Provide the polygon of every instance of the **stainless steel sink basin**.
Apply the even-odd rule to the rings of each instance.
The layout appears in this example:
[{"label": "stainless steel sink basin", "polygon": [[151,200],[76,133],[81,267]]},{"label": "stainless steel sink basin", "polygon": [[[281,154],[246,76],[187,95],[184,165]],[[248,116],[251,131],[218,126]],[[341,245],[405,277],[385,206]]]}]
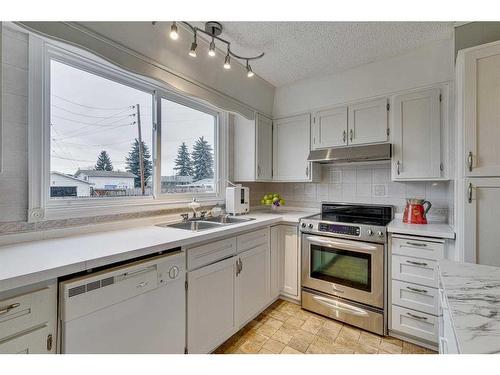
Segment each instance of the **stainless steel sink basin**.
[{"label": "stainless steel sink basin", "polygon": [[253,220],[256,220],[253,218],[247,218],[228,216],[220,216],[218,217],[214,217],[208,218],[201,220],[196,220],[184,221],[179,223],[167,224],[158,224],[155,226],[188,230],[193,231],[199,231],[206,230],[233,224],[236,224]]},{"label": "stainless steel sink basin", "polygon": [[251,221],[251,220],[255,220],[255,218],[248,218],[229,216],[220,216],[218,217],[213,217],[205,219],[204,220],[204,221],[223,224],[234,224]]},{"label": "stainless steel sink basin", "polygon": [[219,227],[223,226],[222,225],[221,223],[210,222],[204,221],[186,221],[188,222],[183,222],[171,224],[158,224],[157,226],[163,227],[167,227],[194,231],[198,231],[211,229]]}]

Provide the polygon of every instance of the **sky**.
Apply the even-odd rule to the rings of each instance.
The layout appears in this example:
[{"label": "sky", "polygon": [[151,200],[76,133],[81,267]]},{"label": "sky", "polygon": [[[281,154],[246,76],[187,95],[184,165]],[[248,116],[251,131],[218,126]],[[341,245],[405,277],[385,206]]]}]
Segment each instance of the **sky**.
[{"label": "sky", "polygon": [[[152,94],[135,89],[69,66],[56,61],[51,61],[51,171],[73,174],[79,169],[93,168],[101,150],[107,150],[115,170],[126,170],[125,159],[138,132],[135,104],[140,104],[142,138],[152,154]],[[213,147],[214,141],[214,118],[210,115],[192,109],[167,100],[162,99],[162,175],[172,175],[178,146],[185,141],[190,151],[196,139],[203,135]]]}]

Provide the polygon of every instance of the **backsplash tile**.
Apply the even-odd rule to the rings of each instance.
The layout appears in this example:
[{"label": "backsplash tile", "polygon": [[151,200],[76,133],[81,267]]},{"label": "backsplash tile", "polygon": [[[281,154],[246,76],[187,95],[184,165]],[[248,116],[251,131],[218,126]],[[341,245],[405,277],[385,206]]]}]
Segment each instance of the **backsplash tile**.
[{"label": "backsplash tile", "polygon": [[322,166],[322,174],[320,183],[243,183],[250,187],[251,205],[259,205],[263,194],[278,192],[283,196],[289,206],[300,207],[319,208],[322,201],[329,201],[351,203],[363,203],[395,205],[396,213],[403,213],[407,197],[422,198],[428,199],[433,205],[430,214],[440,220],[451,221],[453,212],[453,188],[448,181],[430,182],[397,182],[391,181],[390,164],[386,163],[352,165],[340,166],[326,165]]}]

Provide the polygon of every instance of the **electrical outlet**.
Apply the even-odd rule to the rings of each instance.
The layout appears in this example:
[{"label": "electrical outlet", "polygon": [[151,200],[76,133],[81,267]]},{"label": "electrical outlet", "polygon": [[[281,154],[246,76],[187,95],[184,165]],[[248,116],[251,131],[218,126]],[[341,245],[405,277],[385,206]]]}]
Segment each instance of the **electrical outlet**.
[{"label": "electrical outlet", "polygon": [[433,215],[446,216],[448,215],[448,209],[446,208],[436,208],[431,210]]},{"label": "electrical outlet", "polygon": [[386,195],[386,185],[384,184],[374,184],[373,187],[373,196],[376,197],[385,197]]}]

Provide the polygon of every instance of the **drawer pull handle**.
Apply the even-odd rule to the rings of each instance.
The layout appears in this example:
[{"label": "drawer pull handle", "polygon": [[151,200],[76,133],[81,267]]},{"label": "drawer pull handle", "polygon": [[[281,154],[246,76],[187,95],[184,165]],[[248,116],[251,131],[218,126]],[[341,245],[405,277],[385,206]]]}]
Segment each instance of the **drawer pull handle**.
[{"label": "drawer pull handle", "polygon": [[428,245],[424,243],[412,242],[406,241],[407,245],[421,247],[425,247]]},{"label": "drawer pull handle", "polygon": [[53,342],[53,338],[52,334],[49,334],[47,337],[46,345],[47,351],[51,351],[52,350]]},{"label": "drawer pull handle", "polygon": [[406,288],[411,291],[413,291],[419,293],[428,293],[428,291],[427,290],[415,288],[407,286]]},{"label": "drawer pull handle", "polygon": [[413,313],[407,313],[407,315],[413,318],[420,320],[427,320],[427,317],[420,316],[412,314]]},{"label": "drawer pull handle", "polygon": [[11,310],[16,308],[20,306],[20,303],[14,303],[10,305],[5,307],[0,310],[0,315],[4,314],[10,311]]},{"label": "drawer pull handle", "polygon": [[406,262],[410,264],[421,266],[426,266],[429,264],[422,262],[418,262],[407,260]]}]

